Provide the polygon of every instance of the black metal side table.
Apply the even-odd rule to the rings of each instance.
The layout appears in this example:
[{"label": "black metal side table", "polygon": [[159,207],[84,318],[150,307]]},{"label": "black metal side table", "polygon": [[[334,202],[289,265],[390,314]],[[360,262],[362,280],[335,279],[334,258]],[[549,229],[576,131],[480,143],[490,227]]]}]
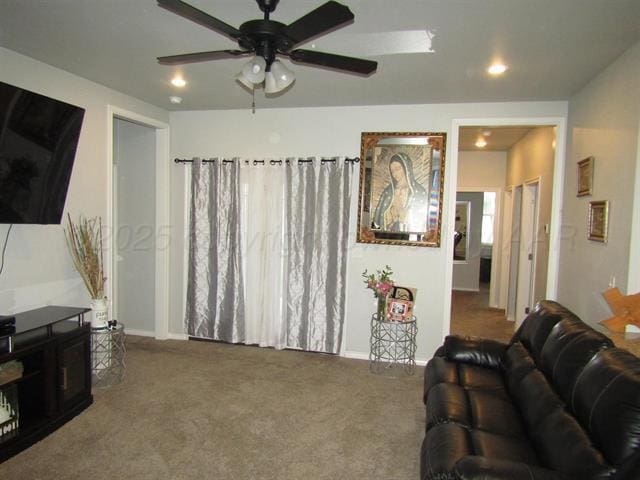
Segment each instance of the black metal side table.
[{"label": "black metal side table", "polygon": [[399,365],[407,375],[413,375],[415,368],[415,361],[417,326],[417,319],[413,315],[410,321],[398,322],[378,319],[378,314],[374,313],[371,318],[370,359],[370,370],[376,374]]},{"label": "black metal side table", "polygon": [[91,328],[91,348],[92,370],[92,385],[96,388],[107,388],[117,384],[123,380],[125,371],[125,356],[126,352],[124,324],[118,323],[114,326],[95,329]]}]

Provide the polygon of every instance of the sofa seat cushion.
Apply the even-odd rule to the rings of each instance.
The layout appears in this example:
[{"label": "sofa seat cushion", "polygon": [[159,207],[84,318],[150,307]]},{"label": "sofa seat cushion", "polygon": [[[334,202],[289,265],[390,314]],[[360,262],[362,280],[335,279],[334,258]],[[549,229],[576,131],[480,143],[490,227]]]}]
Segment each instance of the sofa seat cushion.
[{"label": "sofa seat cushion", "polygon": [[458,385],[443,383],[433,387],[428,393],[426,407],[426,430],[443,423],[456,423],[470,429],[481,430],[506,436],[523,438],[525,436],[521,418],[504,390],[466,389]]},{"label": "sofa seat cushion", "polygon": [[472,365],[452,362],[442,357],[433,357],[427,364],[424,375],[424,401],[426,401],[428,391],[434,386],[442,383],[446,383],[459,385],[465,388],[484,389],[493,389],[504,390],[504,384],[502,375],[500,370]]},{"label": "sofa seat cushion", "polygon": [[532,465],[538,465],[536,453],[525,439],[518,439],[476,430],[470,430],[457,424],[450,423],[436,425],[427,431],[422,447],[421,456],[421,464],[422,480],[457,479],[454,472],[456,462],[462,458],[471,455],[479,455],[487,458],[520,462]]}]

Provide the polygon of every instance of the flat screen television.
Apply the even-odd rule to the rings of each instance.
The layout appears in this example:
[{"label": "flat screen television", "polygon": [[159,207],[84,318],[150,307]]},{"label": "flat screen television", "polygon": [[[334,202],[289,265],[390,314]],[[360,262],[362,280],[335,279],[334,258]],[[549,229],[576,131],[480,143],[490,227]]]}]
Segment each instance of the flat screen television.
[{"label": "flat screen television", "polygon": [[0,81],[0,223],[31,224],[60,224],[85,111],[79,107],[35,93]]}]

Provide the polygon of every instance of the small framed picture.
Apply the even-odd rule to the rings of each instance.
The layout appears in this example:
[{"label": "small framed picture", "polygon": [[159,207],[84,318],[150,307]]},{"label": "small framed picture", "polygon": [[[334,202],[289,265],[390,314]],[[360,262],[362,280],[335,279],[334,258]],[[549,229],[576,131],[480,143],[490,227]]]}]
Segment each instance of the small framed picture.
[{"label": "small framed picture", "polygon": [[394,299],[403,300],[407,300],[413,302],[415,302],[417,294],[417,289],[410,287],[398,286],[394,286],[390,293],[390,297]]},{"label": "small framed picture", "polygon": [[606,242],[608,234],[608,221],[609,201],[591,201],[589,204],[589,222],[588,239],[591,240],[601,242]]},{"label": "small framed picture", "polygon": [[395,299],[392,298],[388,300],[387,307],[387,317],[390,321],[397,322],[407,322],[412,320],[412,316],[413,302],[407,300]]},{"label": "small framed picture", "polygon": [[592,195],[592,189],[594,169],[594,157],[591,156],[578,162],[577,177],[577,197]]}]

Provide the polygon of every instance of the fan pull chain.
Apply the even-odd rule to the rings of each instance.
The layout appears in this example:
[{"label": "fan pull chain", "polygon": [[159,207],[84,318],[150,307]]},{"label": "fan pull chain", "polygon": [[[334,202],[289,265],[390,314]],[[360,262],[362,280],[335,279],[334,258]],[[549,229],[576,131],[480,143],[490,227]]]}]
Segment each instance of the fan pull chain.
[{"label": "fan pull chain", "polygon": [[255,106],[255,89],[256,88],[252,89],[252,112],[254,115],[256,111]]}]

